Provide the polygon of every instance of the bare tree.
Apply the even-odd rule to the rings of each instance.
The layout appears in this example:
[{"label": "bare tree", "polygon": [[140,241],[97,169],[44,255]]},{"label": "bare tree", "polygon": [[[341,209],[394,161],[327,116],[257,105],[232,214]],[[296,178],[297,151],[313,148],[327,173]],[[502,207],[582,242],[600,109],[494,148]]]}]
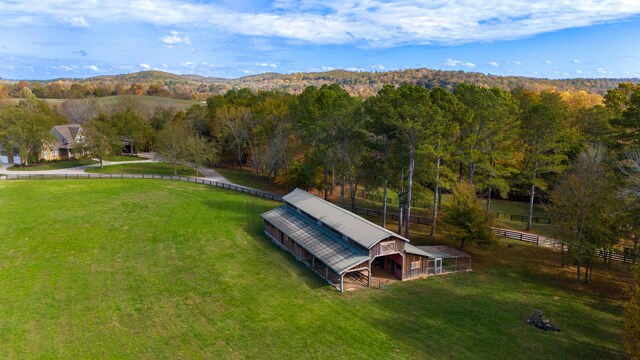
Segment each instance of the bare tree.
[{"label": "bare tree", "polygon": [[177,163],[186,163],[188,156],[187,141],[189,137],[189,127],[183,122],[173,122],[168,125],[159,133],[157,145],[156,147],[158,152],[164,160],[173,164],[174,171],[174,175],[177,175]]},{"label": "bare tree", "polygon": [[633,240],[633,252],[636,256],[638,252],[640,217],[640,148],[632,151],[627,152],[624,159],[618,163],[618,167],[625,176],[625,183],[619,194],[623,201],[626,218],[631,227]]},{"label": "bare tree", "polygon": [[245,151],[245,147],[249,141],[249,134],[252,114],[249,108],[238,106],[229,106],[217,110],[216,115],[224,128],[226,133],[229,134],[233,141],[236,150],[236,154],[239,168],[241,166]]},{"label": "bare tree", "polygon": [[197,172],[199,172],[199,168],[210,162],[216,162],[218,159],[218,153],[214,143],[192,130],[187,136],[186,143],[186,149],[188,160],[192,163]]},{"label": "bare tree", "polygon": [[571,254],[577,265],[576,278],[576,283],[580,282],[581,265],[585,267],[584,283],[590,283],[594,256],[598,248],[609,248],[617,241],[616,220],[617,214],[616,210],[617,202],[614,197],[610,173],[607,167],[607,158],[605,149],[601,146],[588,146],[578,157],[570,169],[561,176],[558,183],[551,192],[551,203],[550,212],[556,226],[558,238],[568,245]]},{"label": "bare tree", "polygon": [[59,110],[61,115],[67,119],[69,123],[83,124],[91,119],[95,118],[98,114],[96,99],[70,99],[63,102]]}]

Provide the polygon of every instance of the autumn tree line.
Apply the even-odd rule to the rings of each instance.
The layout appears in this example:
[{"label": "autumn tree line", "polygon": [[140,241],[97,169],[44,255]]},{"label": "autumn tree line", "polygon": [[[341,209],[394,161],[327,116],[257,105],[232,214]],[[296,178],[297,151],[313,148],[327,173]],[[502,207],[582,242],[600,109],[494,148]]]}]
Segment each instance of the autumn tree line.
[{"label": "autumn tree line", "polygon": [[[121,95],[146,95],[188,100],[204,100],[211,95],[221,95],[232,89],[248,88],[254,92],[263,91],[276,91],[299,94],[308,86],[319,86],[337,83],[352,95],[364,98],[375,95],[386,84],[413,84],[431,89],[439,87],[452,91],[458,84],[465,83],[490,88],[512,89],[520,87],[538,92],[553,89],[559,92],[571,92],[584,91],[595,94],[604,95],[608,89],[616,86],[620,79],[589,78],[563,79],[554,80],[516,76],[497,76],[474,72],[438,70],[423,68],[383,71],[351,71],[339,70],[285,74],[267,73],[247,76],[235,79],[214,78],[192,75],[178,75],[154,70],[118,75],[106,75],[83,79],[58,79],[43,81],[11,81],[0,79],[0,83],[13,98],[18,98],[22,89],[27,88],[39,99],[80,99]],[[636,79],[629,79],[625,81],[639,81]]]}]

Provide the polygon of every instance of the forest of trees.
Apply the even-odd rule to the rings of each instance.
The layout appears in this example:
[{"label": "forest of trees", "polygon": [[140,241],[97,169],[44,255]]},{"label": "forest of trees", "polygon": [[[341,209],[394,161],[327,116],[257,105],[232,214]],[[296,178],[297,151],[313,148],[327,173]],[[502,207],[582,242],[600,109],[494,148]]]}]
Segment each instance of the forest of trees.
[{"label": "forest of trees", "polygon": [[17,98],[23,88],[29,88],[36,97],[44,99],[78,99],[119,95],[143,95],[158,96],[189,100],[203,100],[212,95],[222,95],[229,90],[247,88],[253,91],[275,91],[298,94],[310,85],[318,87],[335,83],[344,88],[350,95],[364,98],[376,95],[384,85],[415,84],[429,89],[442,88],[451,91],[460,84],[465,83],[489,88],[494,87],[510,91],[517,88],[521,88],[537,92],[545,91],[566,92],[574,93],[580,91],[601,96],[621,82],[639,83],[640,79],[594,79],[582,78],[557,80],[511,76],[488,75],[474,72],[433,70],[424,68],[377,72],[335,70],[324,72],[298,73],[287,74],[267,73],[234,79],[213,78],[194,75],[179,75],[158,71],[148,71],[119,75],[109,75],[83,79],[59,79],[44,81],[1,81],[11,97]]}]

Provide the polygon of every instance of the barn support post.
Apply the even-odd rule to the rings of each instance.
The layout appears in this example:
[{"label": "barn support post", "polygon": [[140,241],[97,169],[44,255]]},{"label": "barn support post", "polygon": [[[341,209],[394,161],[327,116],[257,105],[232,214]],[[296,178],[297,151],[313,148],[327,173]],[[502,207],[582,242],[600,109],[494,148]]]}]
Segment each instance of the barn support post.
[{"label": "barn support post", "polygon": [[368,287],[371,287],[372,271],[371,272],[372,267],[371,265],[371,261],[370,259],[368,266]]},{"label": "barn support post", "polygon": [[340,275],[340,292],[344,292],[343,284],[344,274],[345,273],[341,274]]}]

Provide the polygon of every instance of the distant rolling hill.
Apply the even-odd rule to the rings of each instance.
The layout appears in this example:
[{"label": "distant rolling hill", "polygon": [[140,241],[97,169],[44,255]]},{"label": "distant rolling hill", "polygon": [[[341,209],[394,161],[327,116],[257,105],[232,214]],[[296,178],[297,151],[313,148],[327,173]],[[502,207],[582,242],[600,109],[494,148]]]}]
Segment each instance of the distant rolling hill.
[{"label": "distant rolling hill", "polygon": [[290,74],[266,73],[233,79],[216,78],[197,75],[179,75],[158,71],[147,71],[118,75],[109,75],[80,79],[57,79],[40,82],[47,83],[61,80],[71,82],[105,82],[127,84],[147,84],[159,83],[169,87],[186,86],[193,94],[200,93],[221,94],[230,89],[247,88],[254,90],[271,90],[298,93],[308,86],[320,86],[324,84],[337,83],[347,89],[351,94],[365,97],[375,94],[384,84],[392,84],[396,85],[408,83],[424,86],[428,88],[441,87],[451,90],[462,82],[489,87],[498,87],[509,90],[520,87],[536,91],[547,90],[570,91],[574,92],[581,90],[602,95],[609,89],[616,87],[621,82],[640,83],[640,79],[602,78],[581,78],[557,80],[515,76],[499,76],[474,72],[434,70],[423,68],[381,72],[355,72],[340,70],[324,72],[294,73]]}]

